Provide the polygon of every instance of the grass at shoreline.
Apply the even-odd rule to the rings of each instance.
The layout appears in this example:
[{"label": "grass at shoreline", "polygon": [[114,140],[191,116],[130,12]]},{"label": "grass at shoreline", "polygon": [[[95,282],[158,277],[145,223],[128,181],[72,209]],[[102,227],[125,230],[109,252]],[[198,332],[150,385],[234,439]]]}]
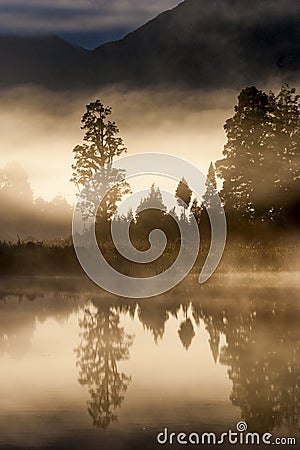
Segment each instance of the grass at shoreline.
[{"label": "grass at shoreline", "polygon": [[[24,243],[20,242],[15,244],[0,242],[0,277],[15,275],[25,276],[29,275],[62,276],[82,276],[83,271],[78,261],[72,244],[65,242],[52,243],[36,242]],[[221,273],[244,271],[250,272],[269,271],[300,271],[299,245],[296,241],[277,243],[260,243],[252,244],[241,242],[231,242],[227,244],[221,261],[217,271]],[[174,259],[174,253],[178,251],[178,246],[175,245],[169,249],[168,253],[163,255],[157,261],[148,267],[144,265],[135,265],[120,258],[116,250],[112,248],[110,243],[101,247],[109,262],[118,270],[131,276],[152,276],[157,273],[164,272],[172,263]],[[200,248],[198,259],[192,271],[197,272],[202,266],[207,255],[209,246],[205,245]]]}]

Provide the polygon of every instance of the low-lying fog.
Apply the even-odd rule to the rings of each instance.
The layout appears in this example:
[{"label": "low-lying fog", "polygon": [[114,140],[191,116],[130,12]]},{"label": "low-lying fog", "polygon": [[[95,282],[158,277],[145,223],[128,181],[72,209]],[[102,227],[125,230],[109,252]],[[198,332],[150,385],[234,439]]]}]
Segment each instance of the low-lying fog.
[{"label": "low-lying fog", "polygon": [[[100,92],[70,93],[61,94],[33,87],[20,87],[0,92],[0,134],[1,138],[0,159],[1,177],[5,177],[7,163],[11,174],[14,166],[19,174],[23,171],[23,182],[28,177],[32,195],[29,202],[40,197],[48,203],[40,201],[40,208],[43,219],[39,224],[39,228],[52,207],[52,229],[55,216],[59,216],[63,197],[72,205],[76,198],[76,189],[69,180],[72,174],[73,148],[82,142],[81,118],[85,110],[85,105],[98,98],[106,105],[110,105],[113,111],[112,118],[120,128],[120,133],[129,154],[148,152],[161,152],[179,156],[196,165],[203,173],[207,173],[210,161],[215,161],[221,157],[225,139],[223,127],[225,120],[233,115],[233,109],[237,99],[238,92],[221,90],[216,92],[186,91],[129,91],[125,89],[104,89]],[[16,232],[11,230],[11,223],[14,216],[18,223],[18,228],[23,236],[22,229],[28,219],[22,218],[21,210],[26,211],[26,196],[22,197],[21,209],[16,217],[18,199],[12,200],[13,192],[5,200],[5,209],[2,204],[1,239],[15,236]],[[151,181],[148,176],[142,189],[150,187]],[[63,214],[70,219],[71,211],[68,207]],[[58,207],[49,202],[59,195],[53,203],[59,203]],[[267,90],[273,86],[258,86]],[[165,188],[165,183],[156,183]],[[281,87],[276,85],[275,91]],[[135,189],[134,181],[131,186]]]}]

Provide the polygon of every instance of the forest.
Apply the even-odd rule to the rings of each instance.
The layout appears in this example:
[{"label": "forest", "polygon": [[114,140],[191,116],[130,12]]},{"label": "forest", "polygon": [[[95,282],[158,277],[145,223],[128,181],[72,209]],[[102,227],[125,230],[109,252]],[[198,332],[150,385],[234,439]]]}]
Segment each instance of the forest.
[{"label": "forest", "polygon": [[[127,152],[117,124],[110,120],[112,109],[97,100],[88,104],[82,118],[83,142],[73,149],[74,162],[72,166],[73,173],[70,181],[81,191],[93,175],[96,181],[89,189],[89,200],[83,206],[87,215],[95,214],[98,243],[108,261],[121,272],[139,276],[161,272],[175,260],[180,247],[180,228],[189,227],[192,215],[196,220],[200,231],[201,247],[196,265],[201,265],[208,250],[210,241],[209,211],[213,206],[213,193],[218,192],[225,211],[228,229],[227,247],[219,270],[257,269],[262,268],[274,270],[285,269],[294,270],[297,259],[296,252],[300,220],[299,210],[300,178],[299,174],[300,114],[299,96],[293,87],[284,84],[278,93],[261,91],[254,86],[243,89],[238,96],[233,115],[226,120],[224,127],[226,141],[221,159],[211,162],[208,170],[206,188],[202,198],[197,198],[184,178],[180,180],[174,194],[176,204],[170,212],[165,204],[159,187],[154,184],[135,210],[129,209],[127,214],[118,214],[118,203],[132,191],[123,172],[110,169],[114,159]],[[9,165],[0,170],[0,207],[2,212],[0,220],[0,269],[2,275],[15,274],[80,274],[81,270],[74,252],[71,234],[72,208],[61,195],[49,201],[34,197],[27,175],[21,167]],[[130,222],[130,236],[135,248],[146,251],[149,247],[149,232],[157,227],[164,231],[168,239],[164,254],[156,262],[139,269],[137,264],[129,262],[122,257],[115,248],[109,230],[113,220],[120,229]],[[99,200],[97,192],[104,183],[112,184],[112,188],[98,206]],[[176,215],[180,227],[176,223],[171,215]]]}]

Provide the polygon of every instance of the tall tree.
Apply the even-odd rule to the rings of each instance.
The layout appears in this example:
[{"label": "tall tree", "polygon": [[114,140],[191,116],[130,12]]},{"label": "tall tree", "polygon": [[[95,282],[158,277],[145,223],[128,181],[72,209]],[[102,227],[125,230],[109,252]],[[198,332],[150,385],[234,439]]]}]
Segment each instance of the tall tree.
[{"label": "tall tree", "polygon": [[274,207],[272,212],[275,219],[280,219],[285,218],[288,220],[293,220],[289,213],[293,214],[297,211],[292,211],[293,208],[299,209],[300,185],[300,111],[299,102],[300,96],[296,94],[296,90],[284,84],[276,97],[271,91],[270,96],[270,101],[273,106],[274,112],[273,126],[274,140],[274,148],[277,165],[275,168],[276,176],[274,182]]},{"label": "tall tree", "polygon": [[124,180],[123,172],[111,168],[114,157],[118,156],[127,151],[122,139],[118,136],[119,130],[115,122],[108,120],[112,112],[111,107],[105,106],[99,100],[89,103],[86,107],[86,111],[81,120],[82,124],[82,128],[85,132],[83,140],[83,144],[77,146],[73,149],[75,162],[72,166],[73,172],[71,180],[78,188],[86,187],[89,180],[94,176],[94,184],[89,186],[89,198],[91,210],[85,205],[88,214],[94,214],[93,208],[93,204],[97,204],[97,193],[101,187],[111,188],[101,203],[97,216],[106,220],[110,219],[116,210],[116,205],[123,195],[129,193],[129,186]]},{"label": "tall tree", "polygon": [[203,202],[207,210],[208,209],[212,207],[213,199],[215,195],[217,187],[216,175],[214,166],[212,162],[211,161],[209,168],[206,182],[205,184],[206,188],[205,192],[203,196]]},{"label": "tall tree", "polygon": [[242,90],[239,96],[234,116],[226,121],[224,128],[227,136],[227,141],[223,152],[224,158],[216,163],[218,174],[224,181],[223,188],[221,193],[227,213],[243,219],[250,222],[254,220],[260,222],[273,221],[284,216],[284,211],[289,203],[291,194],[299,180],[299,98],[289,86],[283,86],[280,92],[276,97],[271,91],[268,95],[253,86]]},{"label": "tall tree", "polygon": [[226,121],[224,127],[227,137],[227,141],[223,152],[224,158],[216,163],[219,175],[224,181],[222,192],[222,196],[227,212],[231,213],[236,212],[242,217],[249,221],[254,218],[255,208],[254,210],[253,194],[258,177],[263,185],[264,183],[264,177],[269,173],[261,170],[260,166],[263,161],[262,154],[267,135],[266,126],[269,122],[270,112],[268,97],[265,93],[252,86],[241,91],[238,100],[238,104],[234,107],[235,112],[234,116]]},{"label": "tall tree", "polygon": [[89,103],[86,107],[86,111],[81,120],[82,124],[81,129],[86,130],[83,139],[84,143],[73,148],[75,162],[72,166],[74,171],[71,180],[77,185],[84,186],[94,173],[98,171],[106,165],[111,165],[114,157],[118,156],[127,151],[123,143],[122,138],[118,137],[119,129],[115,122],[111,122],[108,118],[112,112],[112,107],[104,106],[99,100]]},{"label": "tall tree", "polygon": [[211,225],[209,215],[210,210],[216,209],[216,197],[217,183],[216,178],[215,167],[211,161],[209,168],[205,184],[205,191],[202,198],[202,202],[200,207],[193,203],[191,211],[195,210],[194,214],[197,219],[200,229],[201,238],[207,245],[211,237]]}]

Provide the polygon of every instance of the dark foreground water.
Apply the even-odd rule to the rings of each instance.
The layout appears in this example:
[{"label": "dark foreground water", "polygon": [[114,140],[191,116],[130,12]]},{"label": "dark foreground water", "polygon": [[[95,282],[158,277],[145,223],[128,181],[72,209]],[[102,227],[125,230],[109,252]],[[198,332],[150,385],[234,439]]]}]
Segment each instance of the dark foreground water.
[{"label": "dark foreground water", "polygon": [[[202,287],[191,278],[169,293],[156,298],[137,301],[118,298],[106,294],[85,279],[7,279],[0,282],[0,449],[107,449],[200,448],[213,448],[205,442],[201,445],[179,444],[176,437],[181,431],[196,444],[196,432],[201,440],[204,432],[214,432],[218,439],[222,432],[235,431],[239,420],[247,423],[248,430],[237,435],[249,432],[270,433],[272,443],[276,437],[294,437],[299,439],[300,386],[299,357],[300,342],[299,321],[300,316],[299,275],[291,273],[262,273],[257,275],[249,274],[218,275]],[[297,445],[280,445],[276,448],[297,448]],[[164,430],[159,440],[166,445],[158,444],[156,436]],[[233,448],[251,448],[244,443]],[[228,448],[226,441],[218,448]]]}]

